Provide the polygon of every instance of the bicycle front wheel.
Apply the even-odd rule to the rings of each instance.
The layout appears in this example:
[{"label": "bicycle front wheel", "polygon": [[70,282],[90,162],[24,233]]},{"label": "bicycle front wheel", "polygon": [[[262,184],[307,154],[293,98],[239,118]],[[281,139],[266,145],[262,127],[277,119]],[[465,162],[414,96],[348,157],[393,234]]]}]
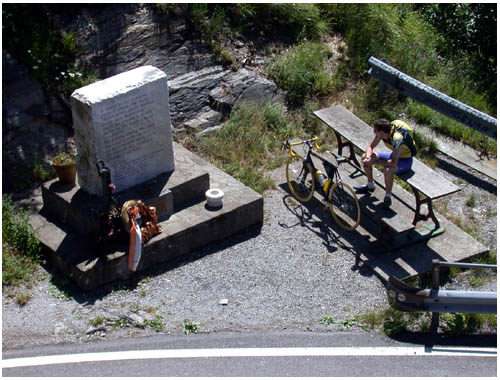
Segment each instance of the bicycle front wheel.
[{"label": "bicycle front wheel", "polygon": [[299,156],[291,156],[286,165],[286,177],[289,188],[295,198],[303,202],[309,201],[313,195],[315,187],[315,183],[312,168],[304,162],[303,158]]},{"label": "bicycle front wheel", "polygon": [[348,184],[341,182],[335,182],[332,186],[329,192],[328,197],[330,204],[329,208],[334,219],[339,226],[348,231],[354,230],[359,224],[361,215],[359,202],[355,192]]}]

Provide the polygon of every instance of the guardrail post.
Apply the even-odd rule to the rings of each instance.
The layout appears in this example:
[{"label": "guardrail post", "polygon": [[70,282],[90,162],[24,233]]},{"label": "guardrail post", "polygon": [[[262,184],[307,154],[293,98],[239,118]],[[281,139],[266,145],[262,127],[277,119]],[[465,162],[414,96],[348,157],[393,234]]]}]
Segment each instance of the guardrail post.
[{"label": "guardrail post", "polygon": [[[432,262],[432,290],[436,291],[436,293],[439,288],[440,274],[440,261],[437,259],[433,259]],[[431,333],[437,334],[439,325],[439,312],[432,312],[432,314],[430,328]]]}]

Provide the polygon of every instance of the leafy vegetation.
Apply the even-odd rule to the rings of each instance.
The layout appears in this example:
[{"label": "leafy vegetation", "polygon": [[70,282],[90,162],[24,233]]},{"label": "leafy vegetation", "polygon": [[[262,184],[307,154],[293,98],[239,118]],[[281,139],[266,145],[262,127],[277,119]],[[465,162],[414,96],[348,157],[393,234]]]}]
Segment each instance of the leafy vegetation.
[{"label": "leafy vegetation", "polygon": [[21,191],[28,188],[32,188],[36,185],[47,181],[55,177],[56,173],[53,167],[49,166],[48,170],[46,165],[41,158],[38,158],[27,164],[26,170],[21,173],[17,173],[17,177],[12,187],[14,193]]},{"label": "leafy vegetation", "polygon": [[98,327],[104,324],[106,320],[105,319],[102,315],[98,315],[98,316],[91,318],[89,322],[90,322],[91,326],[96,327]]},{"label": "leafy vegetation", "polygon": [[267,104],[263,107],[248,105],[244,105],[233,111],[229,119],[222,128],[212,135],[204,136],[191,136],[185,142],[188,146],[207,158],[219,167],[248,186],[261,193],[273,185],[273,181],[264,173],[265,169],[277,167],[284,163],[284,156],[279,154],[282,143],[287,139],[294,137],[298,134],[298,128],[293,124],[289,123],[286,110],[278,105],[274,104]]},{"label": "leafy vegetation", "polygon": [[3,5],[2,14],[2,25],[3,47],[28,68],[36,79],[42,84],[49,94],[61,93],[68,97],[77,88],[91,83],[97,79],[91,71],[85,71],[75,65],[78,52],[73,33],[68,33],[63,35],[55,27],[52,22],[55,14],[52,4],[20,4],[11,3]]},{"label": "leafy vegetation", "polygon": [[456,60],[465,60],[467,64],[464,68],[467,72],[467,76],[473,78],[481,90],[487,93],[490,105],[496,106],[497,86],[497,67],[496,63],[497,41],[497,21],[496,8],[489,4],[483,3],[442,3],[438,4],[415,4],[415,8],[430,22],[445,39],[445,43],[438,45],[439,53],[445,56],[452,57]]},{"label": "leafy vegetation", "polygon": [[303,104],[312,94],[321,95],[326,95],[333,87],[333,77],[327,73],[327,59],[331,56],[332,52],[325,44],[307,41],[303,41],[296,46],[292,48],[282,57],[270,66],[269,73],[279,87],[286,91],[288,101],[293,104]]},{"label": "leafy vegetation", "polygon": [[196,322],[186,318],[183,323],[183,330],[184,334],[197,333],[200,326],[200,322]]},{"label": "leafy vegetation", "polygon": [[161,332],[163,330],[164,324],[163,320],[163,316],[159,314],[154,314],[154,319],[144,321],[144,327],[147,326],[148,326],[157,332]]},{"label": "leafy vegetation", "polygon": [[28,282],[38,266],[41,247],[32,228],[28,223],[28,213],[22,210],[15,210],[11,198],[3,194],[2,201],[2,285],[17,285],[23,282]]},{"label": "leafy vegetation", "polygon": [[73,164],[75,161],[75,154],[73,153],[62,152],[60,153],[59,153],[55,156],[52,159],[53,164],[62,166],[69,165]]},{"label": "leafy vegetation", "polygon": [[[431,313],[425,312],[405,312],[390,308],[381,311],[364,313],[356,316],[355,321],[366,331],[378,329],[387,335],[393,335],[405,332],[428,332],[430,328]],[[439,326],[444,333],[452,336],[479,333],[485,331],[496,330],[496,315],[483,314],[441,313]]]},{"label": "leafy vegetation", "polygon": [[[438,59],[437,48],[444,40],[411,6],[403,4],[330,4],[317,6],[323,20],[327,20],[332,29],[344,33],[348,43],[347,59],[332,69],[331,50],[326,44],[312,40],[301,40],[268,66],[268,73],[278,86],[286,91],[288,103],[296,107],[291,111],[282,110],[280,119],[289,126],[273,130],[272,125],[268,126],[262,110],[258,108],[235,110],[220,132],[210,137],[193,137],[187,144],[215,163],[221,168],[258,192],[262,192],[271,184],[266,179],[262,169],[273,167],[280,162],[276,158],[276,145],[268,142],[294,137],[305,136],[321,131],[317,119],[312,112],[342,96],[349,80],[356,92],[345,94],[350,97],[357,114],[367,122],[379,117],[391,119],[400,118],[403,114],[423,123],[429,124],[442,132],[489,152],[496,151],[496,142],[429,109],[422,105],[393,93],[381,101],[376,99],[377,88],[374,81],[363,76],[367,69],[367,61],[370,55],[390,57],[403,71],[435,84],[450,87],[449,65]],[[437,144],[417,131],[415,135],[420,157],[433,167]],[[475,106],[481,109],[486,107],[484,100],[474,94],[469,86],[459,94],[476,100]],[[245,20],[250,23],[259,8],[249,7]],[[320,35],[315,33],[314,38],[319,39]],[[462,88],[460,81],[455,87]]]},{"label": "leafy vegetation", "polygon": [[333,317],[329,316],[324,316],[317,322],[319,323],[326,326],[330,325],[334,323],[335,323],[335,319]]}]

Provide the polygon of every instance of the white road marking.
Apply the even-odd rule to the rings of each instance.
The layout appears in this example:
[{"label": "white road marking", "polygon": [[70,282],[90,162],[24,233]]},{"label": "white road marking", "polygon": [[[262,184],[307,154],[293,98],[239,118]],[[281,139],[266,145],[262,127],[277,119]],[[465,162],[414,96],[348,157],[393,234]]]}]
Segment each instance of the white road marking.
[{"label": "white road marking", "polygon": [[8,368],[88,362],[151,359],[203,358],[238,357],[298,357],[317,356],[321,357],[360,356],[467,356],[496,357],[497,353],[496,348],[462,347],[405,347],[310,347],[288,348],[284,347],[276,348],[225,348],[191,349],[147,350],[89,353],[59,355],[2,359],[2,368]]}]

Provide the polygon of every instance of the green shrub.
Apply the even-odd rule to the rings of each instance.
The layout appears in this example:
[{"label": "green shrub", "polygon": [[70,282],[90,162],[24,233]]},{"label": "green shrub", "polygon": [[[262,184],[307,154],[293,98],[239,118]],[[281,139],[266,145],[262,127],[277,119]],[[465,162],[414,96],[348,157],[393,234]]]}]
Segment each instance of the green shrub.
[{"label": "green shrub", "polygon": [[26,211],[20,210],[16,212],[9,196],[3,195],[2,204],[2,234],[3,242],[8,244],[14,249],[28,257],[31,257],[37,259],[40,252],[40,244],[36,237],[32,228],[28,223],[28,215]]},{"label": "green shrub", "polygon": [[35,236],[33,229],[28,223],[28,214],[24,211],[15,211],[11,200],[8,196],[4,195],[2,199],[2,237],[3,241],[2,250],[2,285],[16,285],[29,279],[30,275],[36,270],[39,260],[39,256],[41,249],[40,243]]},{"label": "green shrub", "polygon": [[330,316],[324,316],[317,322],[323,325],[328,326],[335,323],[335,318],[334,318]]},{"label": "green shrub", "polygon": [[482,324],[482,320],[478,314],[471,314],[454,313],[450,314],[445,314],[440,318],[445,322],[443,328],[444,332],[450,335],[454,336],[474,333],[480,330]]},{"label": "green shrub", "polygon": [[274,4],[268,4],[263,7],[271,16],[274,22],[270,22],[270,26],[274,26],[277,24],[280,29],[287,32],[290,36],[294,38],[298,41],[304,38],[313,39],[318,38],[321,34],[329,31],[328,25],[320,16],[319,10],[315,4],[305,3],[278,3]]},{"label": "green shrub", "polygon": [[290,103],[297,105],[302,104],[313,94],[326,95],[332,87],[334,77],[327,73],[326,67],[327,59],[332,55],[331,51],[325,44],[307,41],[303,41],[296,46],[290,49],[288,52],[269,67],[269,74],[281,89],[287,91],[287,98]]},{"label": "green shrub", "polygon": [[496,105],[497,89],[497,65],[496,61],[497,41],[497,10],[495,3],[451,3],[441,4],[417,4],[413,5],[418,12],[424,15],[425,19],[437,29],[444,38],[444,42],[439,47],[441,55],[451,57],[458,62],[469,61],[463,66],[462,77],[467,77],[469,81],[479,86],[477,92],[487,94],[488,102],[492,105]]},{"label": "green shrub", "polygon": [[13,178],[12,191],[16,193],[32,188],[55,177],[56,175],[54,168],[50,165],[46,163],[43,159],[39,158],[35,158],[32,162],[27,163],[27,165],[24,170],[18,170]]},{"label": "green shrub", "polygon": [[96,80],[94,75],[76,68],[74,64],[79,51],[72,33],[61,34],[51,21],[54,17],[56,9],[50,4],[5,4],[2,11],[3,31],[4,48],[29,69],[34,77],[41,83],[46,90],[52,93],[62,92],[67,97],[77,88]]},{"label": "green shrub", "polygon": [[366,72],[368,59],[372,56],[380,58],[389,58],[392,36],[396,29],[396,22],[398,19],[398,5],[390,4],[344,3],[322,5],[322,9],[324,16],[330,20],[331,25],[334,30],[340,32],[347,40],[349,47],[349,55],[351,59],[350,67],[354,75],[360,75]]},{"label": "green shrub", "polygon": [[186,334],[194,333],[195,334],[197,333],[200,326],[200,324],[199,322],[191,321],[192,320],[185,318],[183,324],[183,332]]},{"label": "green shrub", "polygon": [[391,308],[386,310],[383,322],[383,332],[387,335],[391,335],[406,331],[408,326],[408,321],[407,321],[405,313]]}]

